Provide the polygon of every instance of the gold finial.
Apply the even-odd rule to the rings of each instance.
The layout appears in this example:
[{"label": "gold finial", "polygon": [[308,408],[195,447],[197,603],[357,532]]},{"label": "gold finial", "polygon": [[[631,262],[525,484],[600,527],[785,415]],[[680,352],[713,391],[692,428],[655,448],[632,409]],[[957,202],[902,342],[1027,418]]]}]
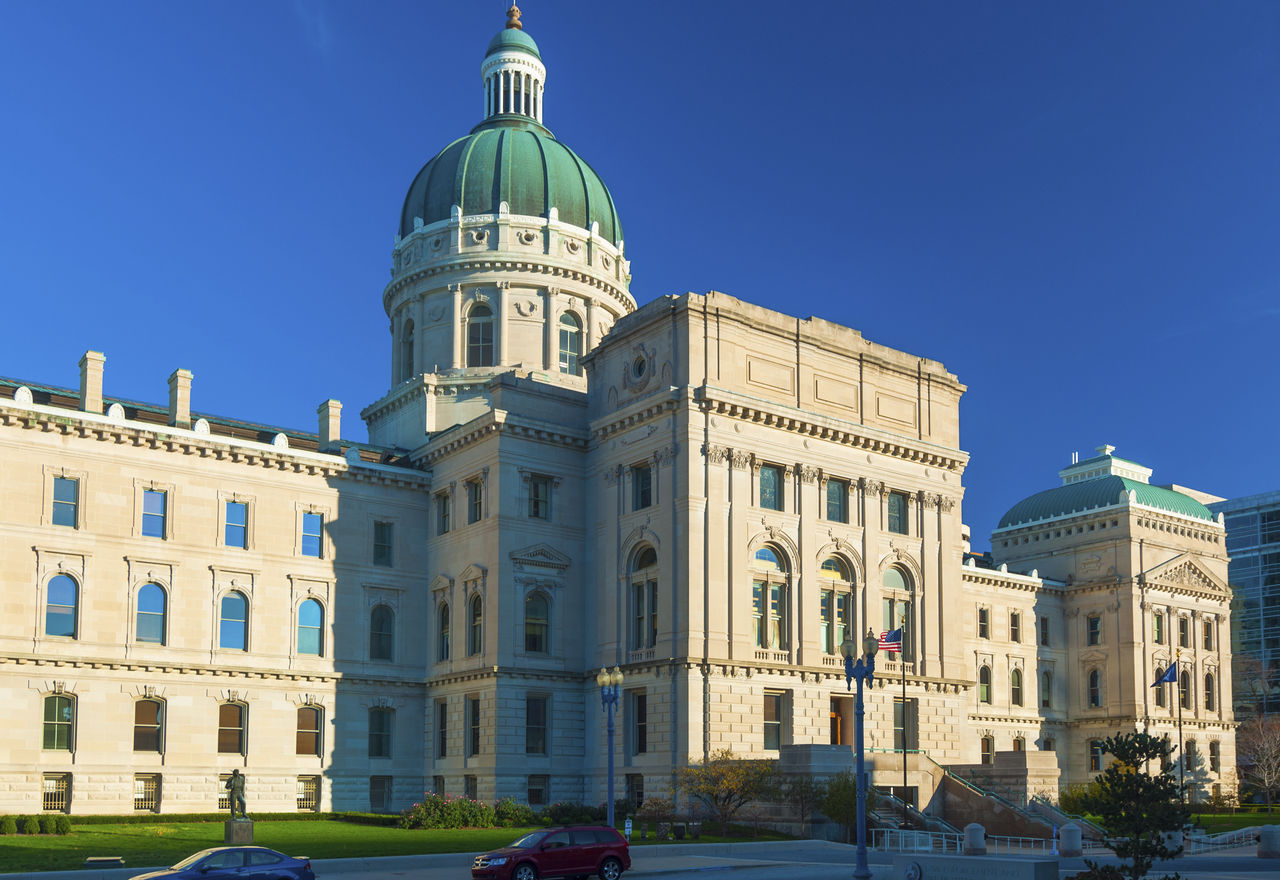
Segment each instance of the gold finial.
[{"label": "gold finial", "polygon": [[523,26],[520,21],[521,13],[519,7],[514,4],[507,10],[508,19],[505,28],[512,29],[522,30]]}]

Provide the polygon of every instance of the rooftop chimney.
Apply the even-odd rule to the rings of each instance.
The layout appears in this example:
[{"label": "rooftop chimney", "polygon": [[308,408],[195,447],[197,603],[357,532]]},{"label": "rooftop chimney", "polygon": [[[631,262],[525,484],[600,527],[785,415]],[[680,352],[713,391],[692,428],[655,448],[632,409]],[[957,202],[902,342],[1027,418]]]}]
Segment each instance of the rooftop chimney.
[{"label": "rooftop chimney", "polygon": [[338,400],[328,399],[318,407],[317,412],[319,419],[319,425],[318,429],[319,439],[318,449],[322,452],[338,452],[340,436],[340,416],[342,405]]},{"label": "rooftop chimney", "polygon": [[190,392],[193,375],[189,370],[177,369],[168,377],[169,393],[169,425],[184,428],[191,428],[190,401]]},{"label": "rooftop chimney", "polygon": [[86,351],[79,362],[80,370],[80,407],[81,411],[99,414],[103,413],[103,377],[105,358],[104,353],[93,351]]}]

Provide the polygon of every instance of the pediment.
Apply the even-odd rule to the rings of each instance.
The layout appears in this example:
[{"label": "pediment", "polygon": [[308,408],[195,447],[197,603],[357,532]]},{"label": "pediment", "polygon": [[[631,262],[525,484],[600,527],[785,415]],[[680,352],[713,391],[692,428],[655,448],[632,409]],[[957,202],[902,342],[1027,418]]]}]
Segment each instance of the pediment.
[{"label": "pediment", "polygon": [[1162,584],[1198,590],[1229,598],[1231,594],[1229,585],[1192,559],[1175,558],[1148,571],[1143,578],[1150,584]]},{"label": "pediment", "polygon": [[430,589],[436,592],[451,589],[454,583],[454,579],[444,574],[439,574],[430,582]]},{"label": "pediment", "polygon": [[467,566],[459,575],[459,579],[466,583],[484,579],[487,573],[487,568],[478,564],[474,563]]},{"label": "pediment", "polygon": [[572,562],[571,558],[546,543],[539,543],[515,550],[510,553],[510,558],[517,569],[534,569],[556,571],[562,571],[568,568]]}]

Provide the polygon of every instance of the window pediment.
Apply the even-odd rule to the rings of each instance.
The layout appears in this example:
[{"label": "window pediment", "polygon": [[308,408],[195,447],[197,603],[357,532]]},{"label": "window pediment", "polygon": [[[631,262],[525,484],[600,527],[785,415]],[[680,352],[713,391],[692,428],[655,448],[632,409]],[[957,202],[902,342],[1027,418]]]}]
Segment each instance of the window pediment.
[{"label": "window pediment", "polygon": [[510,553],[510,557],[517,570],[550,571],[562,571],[568,568],[572,563],[572,559],[545,542],[514,550]]}]

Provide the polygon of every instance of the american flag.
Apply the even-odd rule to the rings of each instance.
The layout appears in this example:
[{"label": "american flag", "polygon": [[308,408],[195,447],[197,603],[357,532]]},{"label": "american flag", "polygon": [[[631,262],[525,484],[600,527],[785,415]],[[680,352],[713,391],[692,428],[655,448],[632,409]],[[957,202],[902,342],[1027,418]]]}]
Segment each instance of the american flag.
[{"label": "american flag", "polygon": [[902,652],[902,629],[898,628],[891,631],[881,632],[879,636],[878,649],[893,652]]}]

